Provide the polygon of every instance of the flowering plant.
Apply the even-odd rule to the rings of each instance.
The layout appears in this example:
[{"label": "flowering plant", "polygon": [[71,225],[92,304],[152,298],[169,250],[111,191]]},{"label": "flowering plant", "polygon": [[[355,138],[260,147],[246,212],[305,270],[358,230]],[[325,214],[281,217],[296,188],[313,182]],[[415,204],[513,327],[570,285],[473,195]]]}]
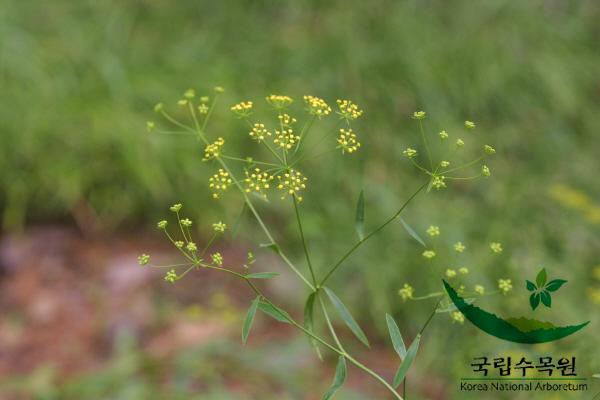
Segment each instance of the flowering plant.
[{"label": "flowering plant", "polygon": [[[174,230],[170,230],[168,220],[159,221],[157,225],[181,255],[183,262],[170,265],[152,265],[149,254],[139,256],[139,264],[169,270],[163,279],[173,284],[195,270],[207,269],[232,275],[244,281],[253,295],[242,329],[242,341],[246,343],[256,312],[260,311],[280,322],[290,324],[306,335],[319,358],[323,348],[337,355],[338,362],[333,383],[323,399],[330,399],[346,380],[346,362],[351,363],[378,381],[397,399],[403,399],[398,390],[418,351],[421,335],[436,313],[449,313],[454,321],[463,322],[465,318],[450,302],[444,292],[434,292],[420,297],[414,296],[414,288],[407,283],[398,292],[403,300],[420,300],[439,298],[430,316],[408,348],[393,317],[386,313],[386,320],[393,346],[401,361],[392,383],[353,357],[342,343],[330,317],[332,309],[337,312],[348,328],[363,345],[369,346],[369,340],[342,300],[326,285],[335,273],[356,250],[388,225],[399,219],[409,234],[426,248],[422,254],[427,260],[435,261],[436,253],[400,216],[406,208],[420,193],[444,189],[453,180],[470,180],[491,175],[490,169],[482,160],[496,152],[492,146],[484,145],[479,156],[465,163],[457,161],[466,142],[462,137],[452,140],[446,131],[438,132],[438,142],[448,147],[439,161],[434,161],[433,152],[423,126],[426,112],[416,111],[412,116],[418,123],[426,159],[424,166],[419,160],[420,151],[408,147],[403,153],[426,179],[389,218],[368,232],[365,228],[365,199],[362,191],[356,205],[355,224],[358,239],[334,263],[322,272],[315,269],[305,236],[301,208],[303,198],[309,190],[310,182],[301,169],[311,151],[305,151],[305,145],[314,125],[327,118],[338,118],[333,132],[323,136],[318,140],[329,140],[331,148],[326,153],[335,151],[344,156],[351,156],[361,149],[361,135],[353,130],[353,122],[363,116],[363,110],[351,100],[337,100],[335,110],[323,99],[308,95],[303,97],[303,117],[301,122],[297,121],[298,110],[294,109],[294,99],[284,95],[266,96],[266,105],[273,110],[269,121],[254,118],[255,104],[251,101],[242,101],[230,107],[232,113],[247,124],[249,138],[263,149],[268,158],[241,157],[230,155],[226,150],[226,138],[209,134],[207,126],[219,95],[224,91],[217,86],[213,97],[197,97],[194,90],[189,89],[178,103],[188,114],[188,121],[177,119],[167,112],[161,102],[155,106],[155,111],[175,127],[176,131],[160,130],[154,121],[147,122],[148,130],[162,134],[184,134],[196,136],[203,147],[203,161],[214,165],[208,185],[214,199],[220,199],[233,189],[241,196],[268,240],[262,247],[274,251],[307,289],[303,321],[296,320],[261,290],[260,280],[277,278],[277,272],[254,272],[255,257],[250,251],[245,264],[238,267],[229,266],[221,253],[212,251],[212,244],[228,227],[223,221],[212,224],[213,236],[203,245],[199,245],[191,233],[192,220],[181,216],[182,204],[175,204],[170,208],[176,219]],[[306,264],[305,273],[286,255],[253,203],[257,199],[267,199],[275,193],[283,201],[288,202],[294,213]],[[459,269],[449,268],[444,273],[448,279],[465,278],[470,270],[462,265]],[[329,339],[315,328],[315,308],[319,309],[328,331]],[[510,280],[501,279],[499,283],[499,293],[506,293],[512,288]],[[442,230],[437,226],[430,226],[426,232],[432,239],[439,236]],[[473,295],[482,296],[487,294],[483,285],[474,285]],[[456,174],[478,165],[478,174],[463,176]],[[453,248],[457,254],[464,253],[466,246],[458,241]],[[499,253],[503,250],[499,243],[491,243],[492,253]],[[470,131],[476,128],[475,122],[465,121],[465,128]],[[461,284],[459,291],[464,292],[465,286]],[[440,274],[435,274],[438,285]]]}]

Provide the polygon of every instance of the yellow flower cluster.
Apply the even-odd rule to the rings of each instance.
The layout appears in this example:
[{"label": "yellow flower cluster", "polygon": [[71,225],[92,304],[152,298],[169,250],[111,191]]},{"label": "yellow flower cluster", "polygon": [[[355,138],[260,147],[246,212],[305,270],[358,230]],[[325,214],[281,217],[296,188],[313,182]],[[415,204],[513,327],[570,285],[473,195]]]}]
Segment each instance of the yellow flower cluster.
[{"label": "yellow flower cluster", "polygon": [[213,264],[217,265],[218,266],[222,266],[224,261],[222,255],[218,252],[212,254],[211,257]]},{"label": "yellow flower cluster", "polygon": [[465,319],[464,315],[459,311],[453,311],[451,315],[452,321],[457,323],[462,324],[464,323]]},{"label": "yellow flower cluster", "polygon": [[431,184],[433,188],[438,189],[446,188],[445,177],[446,176],[440,175],[433,177]]},{"label": "yellow flower cluster", "polygon": [[345,152],[352,153],[356,151],[360,148],[361,144],[362,143],[358,142],[356,134],[353,132],[352,127],[348,129],[340,129],[339,134],[337,140],[338,144],[338,148],[342,149],[343,155]]},{"label": "yellow flower cluster", "polygon": [[322,99],[314,96],[307,95],[303,97],[307,106],[307,110],[309,114],[314,115],[320,117],[329,115],[332,111],[330,106]]},{"label": "yellow flower cluster", "polygon": [[289,114],[286,113],[278,115],[278,120],[279,118],[280,124],[284,127],[291,127],[292,124],[296,122],[296,119],[290,116]]},{"label": "yellow flower cluster", "polygon": [[349,100],[339,100],[338,98],[337,103],[339,110],[339,115],[349,120],[354,120],[361,116],[363,112],[356,104]]},{"label": "yellow flower cluster", "polygon": [[484,286],[480,285],[475,285],[474,287],[474,291],[478,294],[483,295],[485,293],[485,289]]},{"label": "yellow flower cluster", "polygon": [[434,257],[435,257],[436,253],[432,250],[425,250],[422,254],[422,256],[426,258],[431,259]]},{"label": "yellow flower cluster", "polygon": [[422,120],[426,118],[426,112],[424,111],[415,111],[413,114],[413,118],[417,120]]},{"label": "yellow flower cluster", "polygon": [[496,242],[492,242],[491,244],[490,242],[490,249],[495,253],[501,253],[503,250],[501,243]]},{"label": "yellow flower cluster", "polygon": [[289,150],[295,145],[296,145],[300,138],[299,136],[295,134],[292,128],[285,128],[282,130],[275,130],[275,134],[274,143],[278,146],[287,150]]},{"label": "yellow flower cluster", "polygon": [[217,140],[212,143],[207,145],[205,148],[203,161],[207,161],[220,156],[222,147],[225,143],[225,141],[222,137],[218,137]]},{"label": "yellow flower cluster", "polygon": [[440,228],[437,226],[432,226],[434,225],[430,226],[429,227],[426,231],[428,235],[432,237],[441,235],[440,234]]},{"label": "yellow flower cluster", "polygon": [[213,191],[212,198],[218,199],[222,193],[226,191],[227,189],[233,182],[228,172],[224,171],[223,169],[219,169],[217,173],[210,177],[209,182],[209,188]]},{"label": "yellow flower cluster", "polygon": [[266,172],[262,172],[260,168],[256,167],[252,172],[245,170],[245,177],[244,181],[246,185],[245,191],[248,193],[254,191],[262,195],[266,198],[266,193],[263,191],[270,188],[270,182],[275,178]]},{"label": "yellow flower cluster", "polygon": [[270,132],[266,129],[264,124],[260,123],[255,123],[252,128],[252,129],[249,134],[251,138],[259,142],[259,143],[264,140],[267,136],[271,136],[271,132]]},{"label": "yellow flower cluster", "polygon": [[308,180],[304,177],[302,173],[294,169],[290,169],[289,172],[284,173],[283,176],[278,176],[279,182],[277,188],[282,191],[281,199],[283,199],[288,195],[292,195],[296,196],[297,200],[301,202],[303,197],[299,196],[300,191],[306,188],[305,182]]},{"label": "yellow flower cluster", "polygon": [[174,283],[178,278],[177,274],[174,269],[171,269],[171,270],[167,272],[164,278],[165,281],[172,283]]},{"label": "yellow flower cluster", "polygon": [[453,247],[456,252],[460,253],[465,252],[463,251],[467,248],[463,245],[463,243],[459,241],[460,242],[455,243]]},{"label": "yellow flower cluster", "polygon": [[250,115],[253,107],[253,102],[251,101],[243,101],[231,107],[231,111],[232,111],[240,117],[246,117]]},{"label": "yellow flower cluster", "polygon": [[414,291],[413,287],[408,284],[405,283],[403,287],[398,292],[402,299],[403,300],[412,299]]},{"label": "yellow flower cluster", "polygon": [[212,224],[214,232],[218,232],[222,233],[226,230],[227,226],[226,224],[220,221]]},{"label": "yellow flower cluster", "polygon": [[512,285],[512,281],[509,279],[499,279],[498,282],[498,288],[502,294],[506,294],[511,291],[513,287]]},{"label": "yellow flower cluster", "polygon": [[415,157],[417,155],[417,151],[416,150],[411,148],[408,148],[404,150],[403,153],[406,157],[411,158]]},{"label": "yellow flower cluster", "polygon": [[291,97],[283,95],[275,95],[273,94],[266,97],[267,102],[275,108],[277,109],[281,109],[285,108],[290,105],[293,101]]}]

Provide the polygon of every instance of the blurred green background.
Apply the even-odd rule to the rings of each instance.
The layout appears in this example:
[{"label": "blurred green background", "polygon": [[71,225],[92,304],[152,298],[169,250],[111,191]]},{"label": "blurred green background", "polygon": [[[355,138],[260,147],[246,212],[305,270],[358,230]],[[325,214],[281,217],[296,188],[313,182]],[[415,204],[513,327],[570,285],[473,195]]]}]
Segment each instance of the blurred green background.
[{"label": "blurred green background", "polygon": [[[320,274],[354,241],[353,214],[359,191],[366,189],[367,225],[372,227],[392,213],[423,180],[400,153],[406,146],[418,146],[418,126],[408,117],[417,109],[427,110],[426,128],[432,136],[442,128],[457,135],[465,118],[477,121],[477,140],[494,145],[498,153],[490,164],[493,176],[488,180],[453,185],[447,190],[421,196],[404,217],[421,234],[432,223],[443,230],[435,245],[441,251],[460,239],[469,247],[462,259],[442,259],[438,268],[469,266],[472,280],[492,290],[498,278],[511,277],[516,289],[507,299],[490,298],[489,304],[500,311],[522,311],[527,303],[523,280],[533,278],[541,266],[569,281],[560,301],[544,317],[566,323],[592,319],[591,326],[576,336],[540,349],[511,345],[486,336],[467,325],[455,325],[448,335],[448,316],[437,317],[414,370],[415,398],[467,398],[457,392],[457,378],[468,373],[472,356],[526,352],[576,355],[581,376],[600,371],[600,353],[594,340],[600,303],[600,185],[598,179],[600,80],[600,3],[592,1],[308,1],[286,2],[258,1],[4,1],[0,5],[0,205],[4,240],[43,225],[73,226],[95,242],[138,237],[141,231],[152,241],[158,236],[151,229],[170,204],[181,201],[194,221],[221,219],[232,224],[242,208],[238,200],[211,201],[206,182],[214,168],[201,162],[202,150],[194,140],[159,137],[145,132],[145,122],[156,118],[151,107],[160,100],[170,108],[189,86],[209,95],[216,84],[227,89],[211,123],[211,134],[227,137],[229,151],[237,147],[240,155],[252,155],[244,126],[229,115],[228,106],[249,98],[259,105],[266,94],[283,93],[298,99],[312,93],[333,104],[336,98],[352,98],[366,111],[356,126],[364,146],[353,160],[336,156],[304,166],[311,183],[303,204],[308,239]],[[108,361],[97,368],[103,371],[74,384],[49,378],[44,366],[11,382],[35,398],[84,398],[147,399],[157,395],[154,386],[170,389],[158,398],[246,399],[257,398],[318,398],[311,390],[312,379],[330,381],[331,369],[308,363],[318,372],[263,375],[251,380],[271,379],[281,385],[283,392],[250,385],[246,395],[229,393],[228,386],[212,375],[198,378],[208,383],[193,391],[194,370],[225,358],[233,364],[264,363],[268,350],[230,351],[224,341],[198,347],[198,360],[189,361],[185,349],[157,379],[144,361],[143,338],[120,335],[106,350]],[[331,282],[385,353],[389,353],[383,315],[393,311],[406,337],[413,338],[433,304],[401,301],[396,291],[407,281],[421,294],[437,289],[426,270],[419,245],[396,223],[359,251]],[[289,209],[275,202],[259,206],[290,254],[301,264],[302,256]],[[262,263],[276,262],[257,249],[258,228],[249,217],[243,220],[239,238],[224,245],[232,252],[254,250]],[[302,339],[292,337],[281,351],[290,371],[297,367],[288,358],[312,356]],[[341,398],[366,398],[359,380]],[[282,298],[291,310],[301,310],[303,292],[298,288],[297,299]],[[490,257],[488,243],[500,241],[505,249],[501,257]],[[439,385],[433,393],[424,387],[433,376]],[[290,294],[287,281],[277,295]],[[11,285],[11,274],[7,274],[2,285]],[[131,383],[131,375],[144,383]]]}]

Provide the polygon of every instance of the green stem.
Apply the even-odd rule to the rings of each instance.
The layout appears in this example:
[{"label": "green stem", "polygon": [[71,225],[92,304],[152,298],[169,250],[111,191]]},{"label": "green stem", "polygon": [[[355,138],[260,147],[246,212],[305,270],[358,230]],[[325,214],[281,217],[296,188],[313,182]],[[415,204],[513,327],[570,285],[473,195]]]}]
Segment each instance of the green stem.
[{"label": "green stem", "polygon": [[[378,374],[351,356],[343,350],[337,348],[313,333],[302,325],[295,321],[293,318],[289,317],[289,322],[295,327],[304,333],[317,341],[327,348],[341,356],[345,357],[349,361],[362,370],[373,377],[389,390],[397,400],[403,400],[402,396],[387,382]],[[264,295],[253,282],[245,276],[229,269],[211,266],[205,266],[208,268],[217,270],[232,274],[236,276],[244,279],[257,296],[273,307],[277,309],[279,308]]]},{"label": "green stem", "polygon": [[292,198],[297,222],[301,239],[302,244],[306,259],[312,279],[314,285],[316,286],[317,283],[310,257],[307,245],[304,234],[301,220],[298,208],[297,199],[295,194],[292,194]]},{"label": "green stem", "polygon": [[429,182],[426,182],[421,186],[411,195],[394,215],[393,215],[381,225],[372,231],[363,238],[354,244],[334,265],[321,281],[319,287],[323,286],[326,281],[345,260],[361,245],[374,235],[384,228],[398,217],[410,202],[427,186]]},{"label": "green stem", "polygon": [[429,148],[428,142],[425,135],[422,122],[420,119],[419,122],[420,131],[428,157],[430,163],[430,167],[433,171],[433,163],[431,155]]},{"label": "green stem", "polygon": [[338,337],[332,324],[328,314],[327,310],[320,294],[322,292],[317,292],[316,295],[317,296],[327,325],[332,337],[339,348],[341,350],[345,352],[345,350]]}]

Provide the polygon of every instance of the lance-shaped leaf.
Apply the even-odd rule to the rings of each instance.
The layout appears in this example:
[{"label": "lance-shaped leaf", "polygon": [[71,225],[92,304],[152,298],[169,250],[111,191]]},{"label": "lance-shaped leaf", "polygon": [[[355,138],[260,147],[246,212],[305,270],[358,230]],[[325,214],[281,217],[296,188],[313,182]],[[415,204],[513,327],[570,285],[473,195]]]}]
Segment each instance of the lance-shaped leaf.
[{"label": "lance-shaped leaf", "polygon": [[393,317],[386,313],[386,320],[391,340],[394,348],[402,361],[406,356],[406,348],[400,331]]},{"label": "lance-shaped leaf", "polygon": [[545,268],[543,268],[538,274],[536,277],[537,288],[543,288],[547,280],[547,274]]},{"label": "lance-shaped leaf", "polygon": [[592,378],[595,378],[600,379],[600,374],[596,374],[592,375]]},{"label": "lance-shaped leaf", "polygon": [[529,300],[532,308],[534,310],[537,308],[540,302],[540,294],[538,293],[532,293]]},{"label": "lance-shaped leaf", "polygon": [[356,210],[355,223],[355,227],[360,241],[362,241],[365,237],[364,228],[365,217],[364,216],[364,192],[365,191],[361,190],[358,200]]},{"label": "lance-shaped leaf", "polygon": [[550,293],[544,290],[544,291],[541,292],[540,297],[541,295],[541,300],[544,305],[550,308],[552,302]]},{"label": "lance-shaped leaf", "polygon": [[244,275],[248,279],[270,279],[279,276],[279,273],[271,272],[257,272],[259,273],[255,273]]},{"label": "lance-shaped leaf", "polygon": [[348,327],[360,341],[369,347],[369,341],[364,333],[341,300],[337,297],[333,291],[326,287],[323,287],[333,305],[342,319]]},{"label": "lance-shaped leaf", "polygon": [[418,235],[414,229],[403,220],[405,219],[400,218],[401,223],[406,231],[407,231],[412,238],[413,238],[424,247],[426,247],[426,245],[422,238]]},{"label": "lance-shaped leaf", "polygon": [[[314,302],[316,293],[312,292],[308,297],[305,304],[304,311],[304,326],[309,332],[314,332],[313,327],[314,327],[313,318]],[[310,344],[315,350],[318,356],[321,361],[323,360],[321,352],[316,341],[312,336],[308,336]]]},{"label": "lance-shaped leaf", "polygon": [[567,283],[567,281],[562,279],[553,279],[555,280],[551,280],[544,288],[546,290],[550,292],[552,292],[556,291],[566,283]]},{"label": "lance-shaped leaf", "polygon": [[246,342],[252,326],[257,309],[260,301],[260,297],[256,297],[253,301],[246,315],[243,326],[242,331],[242,339],[244,345]]},{"label": "lance-shaped leaf", "polygon": [[393,384],[394,388],[398,387],[402,381],[406,376],[413,361],[416,356],[419,346],[421,336],[419,333],[411,344],[403,361],[395,375],[393,380]]},{"label": "lance-shaped leaf", "polygon": [[537,289],[536,285],[532,282],[528,280],[526,282],[526,287],[528,291],[533,291],[537,290]]},{"label": "lance-shaped leaf", "polygon": [[347,376],[347,371],[345,357],[340,356],[338,360],[338,364],[337,365],[333,383],[329,389],[324,395],[322,399],[324,400],[328,400],[332,399],[336,392],[341,388],[345,381]]},{"label": "lance-shaped leaf", "polygon": [[280,322],[286,323],[290,323],[291,319],[288,313],[283,310],[264,301],[260,301],[258,307],[261,311],[275,319]]}]

